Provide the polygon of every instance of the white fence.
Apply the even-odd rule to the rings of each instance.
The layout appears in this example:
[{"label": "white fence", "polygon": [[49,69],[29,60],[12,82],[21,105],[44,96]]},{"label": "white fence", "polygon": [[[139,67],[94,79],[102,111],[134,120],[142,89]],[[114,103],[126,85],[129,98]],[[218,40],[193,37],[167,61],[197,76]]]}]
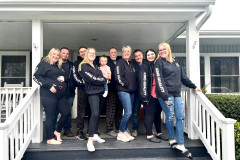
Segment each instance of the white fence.
[{"label": "white fence", "polygon": [[1,101],[0,106],[0,123],[3,123],[10,115],[15,109],[17,106],[23,99],[26,95],[31,89],[31,87],[0,87],[0,97]]},{"label": "white fence", "polygon": [[[36,103],[40,102],[36,99],[38,94],[38,89],[36,88],[32,88],[26,96],[22,100],[17,106],[17,104],[13,105],[13,110],[14,110],[6,120],[4,123],[0,123],[0,159],[3,160],[20,160],[29,144],[32,139],[37,127],[37,123],[34,117],[36,112],[35,109]],[[10,94],[6,91],[6,95]],[[14,95],[16,90],[13,90]],[[26,93],[22,92],[20,93],[24,94]],[[16,99],[16,97],[12,99]],[[22,96],[23,98],[23,95],[19,95]]]},{"label": "white fence", "polygon": [[235,160],[235,150],[234,129],[234,125],[237,121],[229,118],[225,118],[219,111],[208,99],[203,93],[200,92],[196,94],[196,103],[195,107],[196,117],[194,117],[193,126],[198,135],[207,149],[209,153],[214,160]]}]

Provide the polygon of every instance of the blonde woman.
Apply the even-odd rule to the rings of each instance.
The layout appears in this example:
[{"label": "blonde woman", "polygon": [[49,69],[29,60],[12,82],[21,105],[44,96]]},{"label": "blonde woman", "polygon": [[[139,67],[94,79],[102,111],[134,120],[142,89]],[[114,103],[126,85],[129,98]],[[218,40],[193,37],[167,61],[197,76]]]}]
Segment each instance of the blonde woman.
[{"label": "blonde woman", "polygon": [[[178,150],[182,152],[182,154],[189,158],[193,158],[192,157],[191,153],[185,148],[184,143],[184,126],[185,114],[184,110],[183,101],[180,94],[181,90],[181,86],[182,84],[190,88],[195,89],[196,92],[201,91],[201,89],[197,88],[194,83],[193,84],[186,75],[183,70],[177,62],[173,59],[171,51],[170,45],[166,43],[161,43],[158,47],[158,56],[154,66],[154,72],[156,84],[156,94],[159,101],[166,116],[166,126],[168,131],[169,137],[169,145],[173,148]],[[175,138],[173,120],[175,115],[176,119],[176,129],[177,141]]]},{"label": "blonde woman", "polygon": [[[33,78],[40,86],[40,96],[42,104],[46,114],[45,127],[47,140],[47,144],[60,144],[62,143],[61,136],[61,131],[64,125],[64,123],[67,119],[70,113],[70,108],[68,103],[66,99],[67,88],[67,84],[64,81],[64,77],[65,73],[61,68],[62,64],[62,60],[60,57],[60,50],[55,48],[52,48],[47,56],[43,58],[43,60],[37,65],[35,73]],[[53,124],[55,124],[54,120],[56,121],[55,117],[56,115],[56,110],[58,109],[61,115],[61,117],[59,120],[58,125],[56,131],[53,131]],[[54,134],[57,138],[57,140],[54,139]]]},{"label": "blonde woman", "polygon": [[89,134],[87,146],[88,151],[91,152],[95,151],[95,148],[92,141],[96,141],[100,143],[104,143],[105,141],[106,140],[100,138],[97,133],[98,126],[99,110],[102,97],[102,96],[104,92],[104,85],[107,81],[102,74],[102,73],[94,63],[93,63],[96,57],[96,50],[93,48],[88,48],[85,54],[85,56],[82,62],[80,63],[79,68],[79,73],[83,80],[85,81],[85,85],[84,90],[91,108],[91,116],[90,118],[88,132]]},{"label": "blonde woman", "polygon": [[132,107],[134,99],[134,91],[135,93],[137,87],[136,84],[135,71],[131,64],[129,63],[129,59],[131,55],[132,50],[130,46],[123,46],[122,51],[122,58],[117,61],[115,72],[116,90],[117,88],[119,98],[123,107],[124,113],[121,120],[119,131],[117,138],[117,140],[123,141],[124,142],[128,142],[135,139],[133,137],[127,132],[128,124],[129,119],[132,113]]}]

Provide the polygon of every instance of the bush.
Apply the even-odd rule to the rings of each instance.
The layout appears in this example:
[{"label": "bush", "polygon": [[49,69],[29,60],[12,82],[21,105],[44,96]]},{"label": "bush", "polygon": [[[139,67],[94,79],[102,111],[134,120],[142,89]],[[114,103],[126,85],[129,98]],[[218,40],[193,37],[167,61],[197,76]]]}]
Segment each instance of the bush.
[{"label": "bush", "polygon": [[206,95],[208,98],[225,117],[228,118],[236,119],[239,123],[240,121],[240,95],[223,95],[210,94]]},{"label": "bush", "polygon": [[235,125],[234,132],[235,130],[235,148],[236,160],[240,160],[240,122],[237,122]]}]

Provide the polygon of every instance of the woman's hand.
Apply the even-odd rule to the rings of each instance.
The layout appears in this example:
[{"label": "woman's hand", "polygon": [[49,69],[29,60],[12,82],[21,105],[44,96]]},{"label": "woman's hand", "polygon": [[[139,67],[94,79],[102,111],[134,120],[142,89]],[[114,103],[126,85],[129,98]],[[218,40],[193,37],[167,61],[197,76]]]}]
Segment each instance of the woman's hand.
[{"label": "woman's hand", "polygon": [[195,93],[200,92],[202,92],[202,90],[198,88],[196,88],[195,91]]},{"label": "woman's hand", "polygon": [[170,102],[168,101],[163,101],[167,104]]},{"label": "woman's hand", "polygon": [[58,81],[63,82],[64,82],[64,76],[59,76],[57,79]]},{"label": "woman's hand", "polygon": [[56,93],[57,91],[55,88],[56,85],[54,83],[50,89],[50,90],[52,93]]}]

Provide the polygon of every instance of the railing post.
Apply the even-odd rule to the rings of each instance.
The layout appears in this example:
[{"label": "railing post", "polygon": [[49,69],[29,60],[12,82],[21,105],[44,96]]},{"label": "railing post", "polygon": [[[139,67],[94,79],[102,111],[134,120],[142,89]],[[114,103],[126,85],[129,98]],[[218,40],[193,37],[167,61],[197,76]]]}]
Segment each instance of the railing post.
[{"label": "railing post", "polygon": [[9,141],[7,132],[7,128],[3,129],[0,129],[0,159],[3,160],[9,160],[9,154],[8,156],[9,152],[9,143],[8,143]]},{"label": "railing post", "polygon": [[234,130],[234,125],[236,122],[236,120],[229,118],[228,117],[226,121],[223,121],[222,136],[222,159],[225,160],[235,160],[235,147]]}]

